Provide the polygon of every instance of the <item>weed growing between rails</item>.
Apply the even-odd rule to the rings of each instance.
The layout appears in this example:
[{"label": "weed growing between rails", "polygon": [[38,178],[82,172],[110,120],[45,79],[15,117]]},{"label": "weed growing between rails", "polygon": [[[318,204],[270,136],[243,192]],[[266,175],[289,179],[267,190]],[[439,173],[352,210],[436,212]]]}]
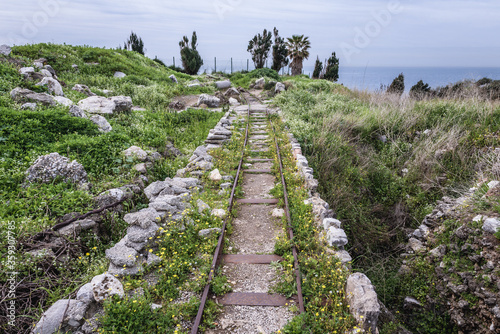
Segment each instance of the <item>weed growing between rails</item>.
[{"label": "weed growing between rails", "polygon": [[[290,241],[284,232],[277,241],[274,252],[285,260],[279,265],[285,274],[280,277],[274,289],[277,292],[290,296],[296,293],[296,286],[293,268],[293,257],[291,251],[291,243],[294,242],[299,253],[299,263],[302,276],[302,289],[304,297],[306,312],[292,320],[281,332],[286,333],[343,333],[355,328],[356,322],[350,313],[345,297],[345,284],[349,271],[343,267],[339,259],[328,252],[326,247],[321,240],[317,224],[315,223],[311,205],[304,203],[309,197],[302,178],[298,174],[284,126],[278,116],[271,116],[274,124],[283,162],[283,171],[287,185],[294,240]],[[273,189],[272,194],[277,198],[283,198],[283,189],[281,183]],[[273,170],[279,171],[276,150],[273,145],[272,152],[275,160]],[[287,227],[287,219],[283,217],[283,229]],[[279,205],[283,206],[282,200]],[[271,134],[272,129],[268,129]]]},{"label": "weed growing between rails", "polygon": [[[226,191],[221,193],[220,182],[209,180],[206,173],[203,177],[203,189],[191,195],[190,205],[184,212],[184,219],[179,222],[165,222],[161,228],[154,247],[150,251],[161,258],[161,262],[154,267],[147,268],[140,277],[126,278],[124,286],[128,298],[107,300],[105,304],[105,313],[101,320],[102,326],[98,333],[188,333],[200,305],[200,294],[206,285],[211,266],[212,258],[218,239],[217,234],[207,238],[199,236],[199,230],[222,227],[222,218],[210,214],[209,208],[199,213],[196,201],[201,200],[213,209],[227,209],[230,192]],[[243,140],[241,133],[235,131],[230,142],[221,148],[209,152],[214,158],[214,166],[224,175],[235,176]],[[214,322],[219,312],[219,308],[214,302],[210,301],[206,304],[201,331],[215,326]],[[212,292],[217,295],[228,292],[230,287],[225,276],[217,275],[213,281]],[[229,214],[228,233],[231,232],[231,217],[237,213],[235,208]],[[152,304],[162,305],[152,310]],[[239,185],[236,193],[242,192]]]}]

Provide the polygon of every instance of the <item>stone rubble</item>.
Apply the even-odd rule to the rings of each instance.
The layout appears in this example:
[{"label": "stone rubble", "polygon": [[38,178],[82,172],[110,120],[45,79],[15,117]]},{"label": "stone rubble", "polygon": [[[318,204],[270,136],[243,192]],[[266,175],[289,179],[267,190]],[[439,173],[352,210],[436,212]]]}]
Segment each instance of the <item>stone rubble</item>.
[{"label": "stone rubble", "polygon": [[37,182],[44,183],[49,183],[59,178],[64,181],[80,184],[87,183],[87,174],[82,165],[75,160],[71,161],[67,158],[62,156],[57,153],[52,153],[40,157],[30,166],[26,172],[26,182],[31,183]]}]

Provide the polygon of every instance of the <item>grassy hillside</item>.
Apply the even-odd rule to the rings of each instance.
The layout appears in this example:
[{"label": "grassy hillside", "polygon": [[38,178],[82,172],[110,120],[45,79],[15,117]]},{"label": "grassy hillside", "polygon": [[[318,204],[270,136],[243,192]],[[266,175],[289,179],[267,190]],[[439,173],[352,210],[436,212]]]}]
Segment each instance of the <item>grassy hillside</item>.
[{"label": "grassy hillside", "polygon": [[[429,305],[425,312],[409,317],[404,315],[403,298],[418,295],[424,304],[435,283],[432,264],[418,260],[413,264],[420,267],[416,274],[406,278],[396,275],[404,259],[400,256],[407,241],[406,234],[413,231],[433,209],[437,200],[444,196],[457,197],[475,184],[479,178],[498,179],[498,172],[492,171],[492,162],[485,164],[487,154],[500,145],[500,104],[478,99],[438,99],[419,102],[383,94],[370,94],[350,91],[341,86],[321,80],[295,79],[292,88],[275,98],[275,102],[281,107],[288,126],[300,142],[319,182],[321,196],[331,204],[349,236],[349,250],[354,259],[354,266],[368,275],[376,287],[380,300],[392,310],[415,333],[436,333],[455,332],[456,328],[442,309]],[[387,324],[383,332],[390,334],[393,324]]]},{"label": "grassy hillside", "polygon": [[[213,92],[212,86],[189,88],[182,84],[175,85],[169,77],[173,73],[181,84],[195,78],[172,71],[143,56],[129,51],[47,44],[14,47],[10,57],[0,57],[0,229],[4,232],[14,224],[17,281],[22,282],[17,289],[18,324],[21,328],[14,328],[16,333],[27,332],[32,323],[48,305],[74,292],[75,288],[108,269],[103,250],[123,236],[127,224],[122,221],[119,215],[109,217],[104,225],[107,230],[104,237],[96,239],[89,235],[67,242],[65,252],[71,261],[60,262],[48,257],[34,257],[25,253],[45,240],[33,240],[31,236],[56,224],[65,215],[72,212],[85,213],[95,208],[94,197],[106,190],[137,182],[139,173],[131,167],[139,161],[124,157],[121,152],[133,145],[163,154],[169,141],[184,153],[184,157],[172,158],[164,157],[149,170],[147,176],[150,182],[174,176],[177,169],[185,166],[188,154],[201,144],[223,114],[191,109],[181,113],[172,112],[167,108],[172,98],[179,95]],[[114,129],[108,133],[101,133],[91,120],[70,116],[67,107],[37,107],[36,111],[20,110],[21,105],[11,100],[9,92],[17,86],[43,92],[46,88],[35,86],[35,82],[24,81],[18,71],[21,66],[30,66],[39,58],[45,58],[54,69],[63,85],[64,95],[75,103],[88,96],[70,89],[76,84],[85,84],[97,95],[104,95],[104,90],[113,91],[109,96],[120,95],[131,96],[134,105],[145,109],[105,117]],[[69,183],[32,184],[24,185],[25,172],[37,157],[54,151],[82,164],[88,174],[91,189],[83,189]],[[2,299],[7,295],[7,273],[3,270],[0,276]],[[145,205],[141,197],[123,204],[129,209]],[[7,237],[0,240],[0,257],[5,258],[7,254]],[[122,71],[128,75],[124,78],[113,78],[114,71]],[[7,323],[5,310],[1,309],[0,316],[2,326]],[[2,332],[13,331],[12,327],[2,328]]]}]

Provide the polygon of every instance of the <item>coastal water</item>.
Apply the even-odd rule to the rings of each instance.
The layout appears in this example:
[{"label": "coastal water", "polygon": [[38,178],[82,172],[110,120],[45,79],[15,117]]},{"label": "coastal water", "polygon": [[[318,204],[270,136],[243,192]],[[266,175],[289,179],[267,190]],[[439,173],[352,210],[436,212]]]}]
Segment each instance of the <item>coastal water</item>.
[{"label": "coastal water", "polygon": [[[380,89],[382,84],[386,86],[390,85],[394,78],[403,72],[405,78],[405,90],[409,91],[411,87],[421,80],[428,84],[433,88],[441,87],[453,83],[469,79],[476,80],[486,77],[496,80],[500,80],[500,67],[378,67],[374,66],[358,67],[349,67],[341,65],[339,71],[339,82],[350,88],[355,88],[361,90],[376,91]],[[200,73],[210,73],[215,70],[228,73],[244,70],[253,70],[254,68],[252,61],[247,59],[217,59],[216,63],[212,60],[204,60],[204,64],[200,70]],[[306,63],[303,69],[303,73],[310,76],[312,75],[314,68],[313,63]],[[286,68],[279,72],[282,74],[287,73],[290,69]],[[166,60],[167,65],[172,65],[172,61]],[[177,65],[181,63],[179,58]]]},{"label": "coastal water", "polygon": [[[420,80],[422,80],[433,88],[443,86],[460,81],[469,79],[478,80],[484,77],[500,80],[500,67],[494,68],[483,68],[479,67],[475,68],[459,67],[340,67],[339,72],[339,82],[350,88],[355,88],[361,90],[375,91],[380,89],[381,85],[389,86],[393,79],[401,73],[403,73],[405,78],[405,90],[407,91]],[[307,75],[309,69],[305,69]]]}]

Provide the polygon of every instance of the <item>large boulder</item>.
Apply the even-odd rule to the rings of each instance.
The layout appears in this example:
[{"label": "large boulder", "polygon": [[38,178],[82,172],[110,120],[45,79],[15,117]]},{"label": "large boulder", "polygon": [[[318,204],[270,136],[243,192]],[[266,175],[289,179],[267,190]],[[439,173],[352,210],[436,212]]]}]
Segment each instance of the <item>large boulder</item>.
[{"label": "large boulder", "polygon": [[108,133],[108,132],[112,131],[112,127],[108,121],[103,116],[99,115],[91,115],[89,119],[95,124],[98,126],[100,131],[104,133]]},{"label": "large boulder", "polygon": [[198,105],[206,104],[205,105],[211,108],[218,108],[220,104],[220,99],[217,97],[207,94],[202,94],[199,96]]},{"label": "large boulder", "polygon": [[11,50],[10,46],[3,44],[5,45],[0,45],[0,54],[5,56],[9,56],[11,52]]},{"label": "large boulder", "polygon": [[130,225],[135,225],[141,228],[146,229],[150,227],[154,222],[159,222],[161,218],[158,212],[151,208],[146,208],[137,212],[131,213],[126,214],[123,219]]},{"label": "large boulder", "polygon": [[38,83],[37,86],[47,86],[48,88],[48,92],[57,96],[64,96],[63,90],[61,84],[55,79],[51,77],[44,77],[41,82]]},{"label": "large boulder", "polygon": [[65,299],[61,299],[52,305],[48,310],[44,312],[40,320],[31,331],[32,334],[50,334],[62,332],[72,332],[82,325],[85,315],[90,305],[81,300]]},{"label": "large boulder", "polygon": [[18,87],[12,90],[10,94],[11,98],[17,102],[27,102],[40,103],[44,105],[51,106],[56,106],[56,101],[51,95],[44,93],[36,93],[28,89],[25,89]]},{"label": "large boulder", "polygon": [[46,70],[52,75],[50,76],[56,77],[56,73],[54,69],[49,65],[45,65],[44,68]]},{"label": "large boulder", "polygon": [[363,329],[372,333],[376,333],[376,330],[378,319],[380,312],[380,307],[375,289],[368,277],[362,273],[357,272],[348,277],[346,285],[346,292],[347,300],[350,306],[350,310]]},{"label": "large boulder", "polygon": [[122,96],[117,96],[108,98],[99,96],[92,96],[78,102],[78,106],[85,111],[90,113],[105,114],[110,114],[122,112],[126,111],[130,111],[133,106],[132,101],[130,97]]},{"label": "large boulder", "polygon": [[122,267],[134,267],[136,264],[138,254],[136,250],[132,248],[127,247],[124,242],[121,241],[111,248],[107,249],[105,252],[106,256],[111,262],[117,266]]},{"label": "large boulder", "polygon": [[122,78],[126,77],[126,74],[122,72],[118,71],[117,71],[114,73],[114,77],[117,78]]},{"label": "large boulder", "polygon": [[50,183],[57,179],[69,182],[82,184],[87,182],[87,174],[82,165],[75,160],[71,161],[67,158],[62,156],[57,153],[50,153],[50,154],[39,157],[34,163],[26,172],[26,182],[33,183],[33,182],[46,183]]},{"label": "large boulder", "polygon": [[96,96],[96,94],[92,92],[88,86],[79,84],[75,84],[72,89],[73,90],[79,92],[88,96],[88,97],[95,96]]},{"label": "large boulder", "polygon": [[177,84],[178,82],[177,77],[176,79],[175,75],[171,74],[173,75],[170,75],[169,77],[173,83]]},{"label": "large boulder", "polygon": [[19,72],[25,79],[31,76],[35,71],[34,67],[23,67],[19,69]]}]

